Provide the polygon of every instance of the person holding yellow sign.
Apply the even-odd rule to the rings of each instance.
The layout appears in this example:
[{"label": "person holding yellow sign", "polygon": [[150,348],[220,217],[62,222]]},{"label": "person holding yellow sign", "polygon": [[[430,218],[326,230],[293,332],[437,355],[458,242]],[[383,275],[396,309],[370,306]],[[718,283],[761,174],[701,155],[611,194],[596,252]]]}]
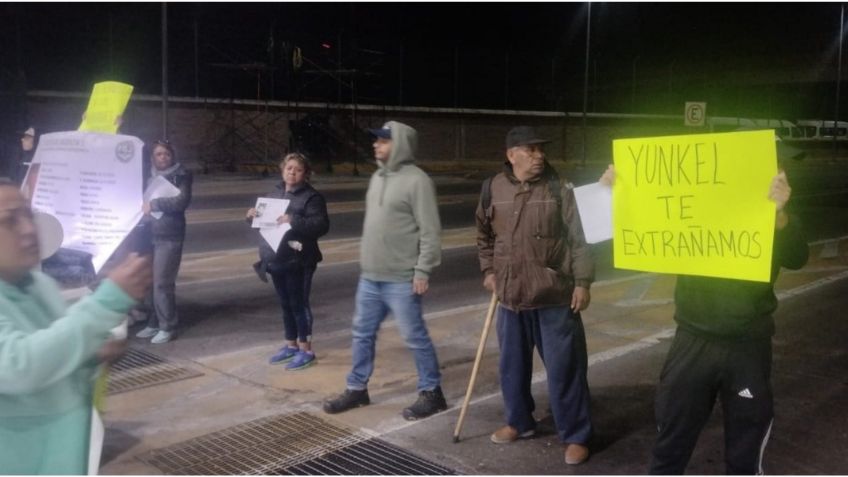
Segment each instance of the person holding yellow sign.
[{"label": "person holding yellow sign", "polygon": [[[763,474],[762,458],[771,430],[774,413],[771,379],[773,318],[778,303],[773,286],[781,268],[799,269],[807,262],[808,247],[797,219],[786,212],[785,207],[791,196],[791,190],[785,172],[781,170],[771,181],[769,189],[761,192],[775,204],[774,240],[771,258],[771,279],[767,282],[682,274],[678,276],[674,298],[677,330],[661,372],[655,403],[658,432],[650,468],[650,474],[683,474],[702,430],[710,415],[716,399],[721,402],[724,418],[726,473],[731,474]],[[600,182],[611,186],[616,180],[615,168],[611,165],[601,178]],[[779,159],[787,159],[796,153],[778,142],[777,153]]]}]

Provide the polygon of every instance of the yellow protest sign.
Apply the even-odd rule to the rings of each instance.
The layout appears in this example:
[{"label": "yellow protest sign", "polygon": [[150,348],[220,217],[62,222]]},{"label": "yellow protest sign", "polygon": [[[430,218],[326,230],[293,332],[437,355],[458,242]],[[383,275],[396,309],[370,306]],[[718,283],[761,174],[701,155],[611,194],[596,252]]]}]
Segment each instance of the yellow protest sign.
[{"label": "yellow protest sign", "polygon": [[777,171],[775,136],[772,130],[614,140],[613,148],[616,177],[613,191],[614,265],[619,268],[656,272],[731,278],[767,282],[770,278],[775,219],[775,204],[767,198],[770,184]]},{"label": "yellow protest sign", "polygon": [[118,118],[123,114],[133,90],[133,86],[118,82],[108,81],[95,84],[85,113],[78,131],[116,133],[118,129]]}]

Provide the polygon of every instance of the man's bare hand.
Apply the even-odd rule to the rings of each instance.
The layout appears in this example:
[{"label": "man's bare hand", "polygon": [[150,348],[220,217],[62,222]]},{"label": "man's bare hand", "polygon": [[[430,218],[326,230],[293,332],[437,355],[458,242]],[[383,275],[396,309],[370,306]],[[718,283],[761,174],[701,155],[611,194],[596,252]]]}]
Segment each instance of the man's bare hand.
[{"label": "man's bare hand", "polygon": [[428,291],[429,287],[429,283],[428,279],[424,278],[414,278],[413,281],[413,292],[418,295],[424,295]]},{"label": "man's bare hand", "polygon": [[589,289],[583,287],[577,286],[574,290],[572,297],[571,305],[571,309],[575,312],[582,311],[589,307],[590,301],[590,293]]},{"label": "man's bare hand", "polygon": [[487,290],[494,293],[496,288],[496,281],[494,273],[490,273],[485,276],[483,283],[483,287]]},{"label": "man's bare hand", "polygon": [[142,210],[144,215],[150,215],[152,210],[149,202],[143,202]]},{"label": "man's bare hand", "polygon": [[604,185],[611,187],[615,184],[615,170],[614,165],[609,165],[608,167],[601,177],[600,176],[599,182]]},{"label": "man's bare hand", "polygon": [[251,208],[247,210],[246,214],[246,218],[250,219],[255,218],[257,214],[257,210],[255,208]]},{"label": "man's bare hand", "polygon": [[135,253],[131,253],[123,262],[117,266],[109,273],[108,277],[125,292],[135,300],[139,300],[143,299],[152,282],[152,262],[150,257],[142,257]]},{"label": "man's bare hand", "polygon": [[768,198],[774,202],[775,202],[777,211],[782,211],[791,196],[791,188],[788,183],[786,175],[784,171],[780,171],[772,180],[769,191]]}]

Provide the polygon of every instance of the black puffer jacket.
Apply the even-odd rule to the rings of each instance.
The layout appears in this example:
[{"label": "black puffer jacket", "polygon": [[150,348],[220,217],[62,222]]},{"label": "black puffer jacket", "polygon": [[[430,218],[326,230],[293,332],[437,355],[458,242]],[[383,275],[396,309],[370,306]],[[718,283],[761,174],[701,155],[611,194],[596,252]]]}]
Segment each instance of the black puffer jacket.
[{"label": "black puffer jacket", "polygon": [[180,189],[180,195],[173,197],[153,199],[150,203],[152,211],[160,211],[164,213],[160,219],[156,220],[151,217],[148,218],[152,227],[152,234],[155,239],[179,241],[184,240],[186,224],[185,211],[191,202],[193,177],[191,172],[180,165],[177,169],[163,177]]},{"label": "black puffer jacket", "polygon": [[[289,266],[298,265],[306,267],[314,267],[323,258],[317,242],[319,238],[327,233],[329,229],[329,220],[325,198],[309,184],[305,182],[294,190],[286,191],[285,186],[281,181],[267,197],[281,199],[288,199],[290,203],[286,212],[291,218],[291,230],[284,236],[276,254],[257,231],[260,258],[272,272],[276,269],[282,269]],[[302,245],[302,251],[297,251],[288,245],[288,241],[299,241]]]}]

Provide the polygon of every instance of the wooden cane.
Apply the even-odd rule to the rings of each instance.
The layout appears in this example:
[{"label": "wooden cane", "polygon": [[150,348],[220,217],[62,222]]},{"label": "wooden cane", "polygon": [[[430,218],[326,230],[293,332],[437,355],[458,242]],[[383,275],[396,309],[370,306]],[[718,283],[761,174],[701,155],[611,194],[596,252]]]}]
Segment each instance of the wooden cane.
[{"label": "wooden cane", "polygon": [[459,437],[475,383],[488,335],[490,329],[497,303],[497,296],[494,291],[491,298],[480,341],[478,347],[469,382],[463,403],[453,437],[453,443],[459,442]]}]

